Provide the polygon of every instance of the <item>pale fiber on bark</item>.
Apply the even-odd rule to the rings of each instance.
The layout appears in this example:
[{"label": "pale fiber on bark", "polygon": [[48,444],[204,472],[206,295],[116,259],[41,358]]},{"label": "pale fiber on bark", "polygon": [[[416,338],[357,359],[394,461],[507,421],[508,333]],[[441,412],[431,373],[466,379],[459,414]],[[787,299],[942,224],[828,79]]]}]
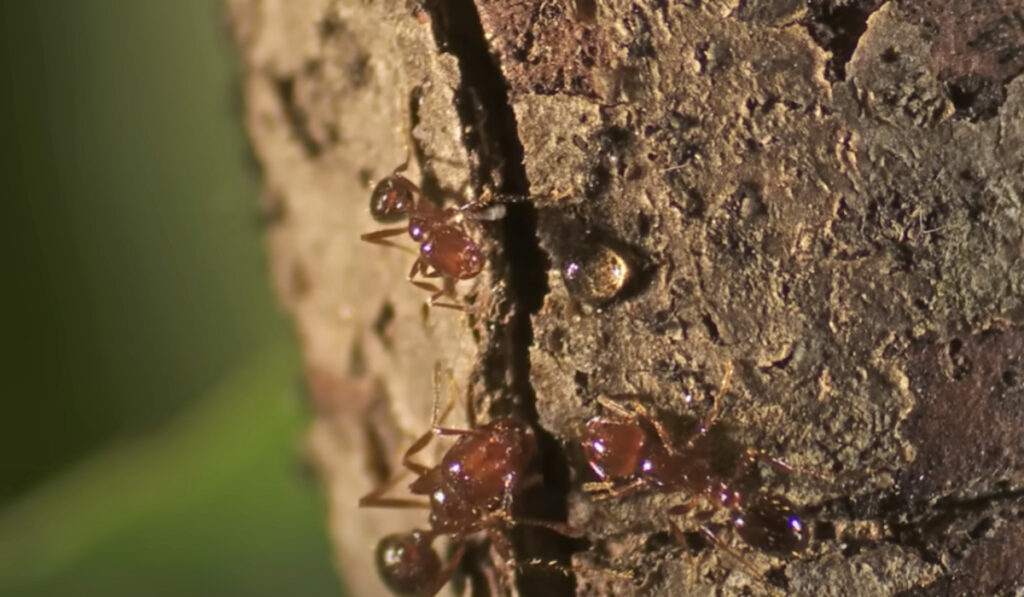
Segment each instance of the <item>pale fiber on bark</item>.
[{"label": "pale fiber on bark", "polygon": [[[831,54],[812,39],[816,3],[711,1],[669,5],[611,2],[478,2],[481,23],[506,79],[533,203],[539,211],[538,242],[552,259],[544,305],[532,317],[531,372],[541,424],[558,439],[571,443],[576,423],[595,414],[597,395],[640,394],[659,408],[702,415],[730,362],[735,369],[720,415],[741,442],[809,470],[839,472],[833,481],[798,475],[781,491],[834,528],[798,558],[783,559],[732,543],[752,566],[774,572],[793,595],[1009,594],[1023,586],[1021,488],[1024,480],[1024,226],[1024,76],[1006,70],[1017,54],[965,50],[950,32],[961,22],[952,8],[921,15],[900,3],[859,2],[867,22],[839,77],[829,74]],[[438,50],[427,13],[401,1],[229,0],[245,66],[246,121],[263,171],[268,207],[277,216],[268,231],[275,281],[301,336],[315,413],[308,445],[326,484],[338,566],[353,595],[385,594],[370,559],[379,536],[426,525],[424,511],[358,510],[355,501],[375,484],[373,457],[396,463],[399,450],[430,425],[431,370],[437,361],[453,368],[461,391],[481,395],[482,356],[493,338],[490,299],[506,296],[490,272],[458,288],[478,292],[484,322],[439,309],[422,318],[423,293],[403,281],[413,256],[359,242],[358,235],[379,228],[367,214],[368,187],[404,159],[403,133],[412,89],[422,88],[420,123],[414,132],[444,187],[460,189],[473,162],[453,100],[462,83],[456,57]],[[733,595],[765,589],[718,549],[684,550],[665,538],[664,504],[682,501],[680,496],[650,496],[594,503],[574,491],[569,515],[598,549],[576,554],[576,562],[642,571],[642,588],[590,572],[579,574],[578,594]],[[630,296],[601,308],[582,305],[568,294],[557,271],[565,237],[591,229],[631,249],[642,282]],[[997,80],[1006,90],[992,112],[970,118],[950,87],[979,76]],[[995,3],[963,26],[969,34],[987,22],[1008,23],[995,43],[1024,46],[1024,25],[1014,25],[1012,4]]]}]

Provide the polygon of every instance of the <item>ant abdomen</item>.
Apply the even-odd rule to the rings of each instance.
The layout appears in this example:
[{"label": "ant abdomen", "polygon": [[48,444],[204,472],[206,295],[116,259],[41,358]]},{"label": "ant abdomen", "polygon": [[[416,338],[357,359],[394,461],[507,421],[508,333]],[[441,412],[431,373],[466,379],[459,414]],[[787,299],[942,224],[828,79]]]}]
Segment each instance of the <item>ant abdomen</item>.
[{"label": "ant abdomen", "polygon": [[486,262],[486,258],[475,241],[459,227],[448,225],[434,227],[431,236],[421,244],[420,252],[422,260],[428,265],[438,271],[455,279],[471,279],[480,274]]},{"label": "ant abdomen", "polygon": [[806,527],[793,506],[786,498],[772,494],[757,494],[741,507],[735,510],[732,517],[734,527],[741,538],[751,546],[766,552],[791,554],[803,551],[808,545],[808,535]]},{"label": "ant abdomen", "polygon": [[407,533],[388,535],[379,541],[376,552],[376,563],[379,575],[390,590],[397,595],[409,596],[430,595],[442,572],[442,562],[432,546],[432,535],[418,530]]}]

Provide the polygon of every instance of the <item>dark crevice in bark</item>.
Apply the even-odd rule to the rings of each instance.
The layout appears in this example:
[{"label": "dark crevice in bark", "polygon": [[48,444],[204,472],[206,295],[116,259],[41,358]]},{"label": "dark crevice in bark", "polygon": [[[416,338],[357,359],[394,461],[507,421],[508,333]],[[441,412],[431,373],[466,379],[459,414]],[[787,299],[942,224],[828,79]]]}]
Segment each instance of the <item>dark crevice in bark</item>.
[{"label": "dark crevice in bark", "polygon": [[[537,241],[537,213],[531,202],[518,202],[507,205],[507,214],[497,231],[501,250],[492,255],[492,266],[505,283],[505,299],[495,319],[491,345],[486,349],[482,374],[486,389],[495,397],[490,409],[491,416],[513,415],[528,421],[538,434],[540,467],[544,482],[529,489],[517,500],[517,510],[530,517],[565,521],[569,488],[569,470],[559,443],[539,426],[535,392],[531,383],[529,349],[533,341],[531,315],[539,310],[548,291],[547,282],[548,261]],[[530,189],[523,164],[523,151],[503,75],[487,44],[473,0],[435,0],[424,5],[431,18],[435,40],[441,51],[450,53],[458,59],[462,84],[456,95],[456,107],[465,132],[464,142],[475,160],[471,179],[477,191],[488,187],[500,194],[527,195]],[[518,559],[554,561],[568,567],[575,543],[542,529],[519,527],[514,532]],[[534,595],[574,595],[573,578],[535,568],[520,569],[519,592]]]},{"label": "dark crevice in bark", "polygon": [[322,151],[321,145],[313,136],[309,129],[306,116],[296,101],[295,92],[295,79],[291,77],[281,77],[274,80],[275,89],[281,103],[286,121],[307,157],[313,159],[318,157]]},{"label": "dark crevice in bark", "polygon": [[848,4],[831,2],[810,3],[810,16],[804,23],[810,35],[818,45],[832,54],[826,65],[826,79],[834,83],[846,80],[846,66],[853,54],[861,37],[866,30],[868,17],[881,5],[882,0],[859,0]]}]

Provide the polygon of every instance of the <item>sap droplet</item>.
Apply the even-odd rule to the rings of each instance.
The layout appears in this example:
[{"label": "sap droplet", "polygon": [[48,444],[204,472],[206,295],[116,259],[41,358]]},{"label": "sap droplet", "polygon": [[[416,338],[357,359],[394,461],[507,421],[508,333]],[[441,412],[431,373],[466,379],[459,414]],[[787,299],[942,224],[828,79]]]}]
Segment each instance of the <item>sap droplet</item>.
[{"label": "sap droplet", "polygon": [[614,299],[630,281],[633,275],[632,268],[624,256],[607,245],[598,243],[588,243],[572,254],[562,265],[562,275],[566,288],[575,299],[592,304],[601,304]]}]

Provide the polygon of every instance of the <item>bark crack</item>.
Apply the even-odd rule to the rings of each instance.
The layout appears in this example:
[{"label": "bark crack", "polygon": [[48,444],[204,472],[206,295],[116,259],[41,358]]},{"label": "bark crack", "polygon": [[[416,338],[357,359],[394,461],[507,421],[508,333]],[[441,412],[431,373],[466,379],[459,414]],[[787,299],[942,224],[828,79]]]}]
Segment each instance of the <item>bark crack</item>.
[{"label": "bark crack", "polygon": [[[537,213],[531,201],[508,203],[507,214],[496,231],[501,249],[490,257],[496,279],[503,280],[504,290],[496,293],[498,308],[491,339],[483,354],[481,376],[487,393],[493,395],[489,415],[494,416],[514,415],[528,421],[537,433],[540,450],[539,460],[543,482],[528,490],[516,504],[525,516],[565,521],[570,484],[568,467],[560,444],[540,426],[530,371],[530,347],[534,341],[531,316],[540,309],[548,292],[547,280],[548,260],[539,245],[537,235]],[[495,57],[491,53],[473,0],[434,0],[423,7],[430,16],[437,48],[457,58],[461,77],[461,88],[456,91],[456,107],[464,132],[464,142],[473,158],[472,184],[477,192],[488,188],[499,194],[529,196],[529,184],[523,163],[524,152],[508,93],[508,86]],[[519,527],[514,536],[518,559],[552,561],[568,567],[574,547],[573,542],[542,529]],[[537,574],[535,570],[520,570],[519,592],[546,595],[571,595],[575,593],[573,578],[559,574]]]}]

